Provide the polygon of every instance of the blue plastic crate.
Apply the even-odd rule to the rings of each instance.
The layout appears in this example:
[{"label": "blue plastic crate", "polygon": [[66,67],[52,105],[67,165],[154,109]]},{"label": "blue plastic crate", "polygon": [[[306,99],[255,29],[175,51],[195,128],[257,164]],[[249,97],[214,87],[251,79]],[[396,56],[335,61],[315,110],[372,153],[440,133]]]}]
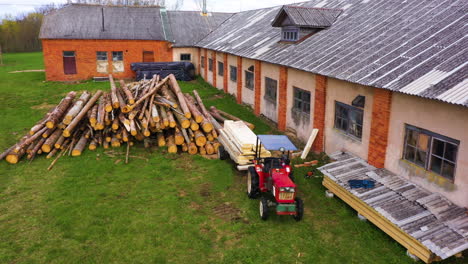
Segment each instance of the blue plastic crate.
[{"label": "blue plastic crate", "polygon": [[349,180],[348,183],[351,188],[367,188],[365,189],[374,188],[375,186],[375,181],[371,180]]}]

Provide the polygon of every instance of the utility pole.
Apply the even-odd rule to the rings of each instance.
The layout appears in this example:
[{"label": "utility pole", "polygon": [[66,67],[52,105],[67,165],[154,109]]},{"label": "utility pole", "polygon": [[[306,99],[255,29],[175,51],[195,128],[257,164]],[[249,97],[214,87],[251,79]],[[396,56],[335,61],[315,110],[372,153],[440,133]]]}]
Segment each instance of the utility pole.
[{"label": "utility pole", "polygon": [[206,0],[203,0],[202,13],[203,16],[207,16],[208,14],[207,9],[207,5]]}]

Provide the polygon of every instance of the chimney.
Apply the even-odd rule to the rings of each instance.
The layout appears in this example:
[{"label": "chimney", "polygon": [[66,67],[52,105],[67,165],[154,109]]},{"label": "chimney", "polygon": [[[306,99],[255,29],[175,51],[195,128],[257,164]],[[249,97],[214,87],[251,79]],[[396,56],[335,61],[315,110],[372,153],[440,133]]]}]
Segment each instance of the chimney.
[{"label": "chimney", "polygon": [[202,13],[203,16],[207,16],[208,15],[207,8],[206,0],[203,0]]},{"label": "chimney", "polygon": [[104,9],[105,8],[101,7],[102,22],[102,31],[105,31],[105,27],[104,14]]}]

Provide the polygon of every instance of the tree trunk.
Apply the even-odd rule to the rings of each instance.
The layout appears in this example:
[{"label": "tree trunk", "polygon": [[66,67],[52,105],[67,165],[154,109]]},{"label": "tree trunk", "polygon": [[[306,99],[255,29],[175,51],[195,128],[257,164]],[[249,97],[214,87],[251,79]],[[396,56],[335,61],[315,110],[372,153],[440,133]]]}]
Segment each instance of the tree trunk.
[{"label": "tree trunk", "polygon": [[202,132],[198,130],[199,131],[194,131],[195,137],[195,142],[197,146],[203,146],[205,145],[207,141],[205,136]]},{"label": "tree trunk", "polygon": [[62,133],[63,132],[59,129],[56,129],[51,136],[47,138],[47,139],[43,144],[41,148],[43,152],[48,153],[52,150],[55,146],[54,146],[57,141],[60,137]]},{"label": "tree trunk", "polygon": [[72,120],[80,111],[89,99],[91,96],[90,92],[84,91],[79,98],[74,104],[73,107],[70,108],[66,114],[62,122],[66,125],[70,124],[70,123]]},{"label": "tree trunk", "polygon": [[86,134],[89,133],[89,129],[88,131],[82,134],[78,142],[77,143],[74,147],[72,151],[72,156],[79,156],[83,153],[82,152],[86,146],[86,144],[88,140],[86,137]]},{"label": "tree trunk", "polygon": [[54,128],[58,123],[61,119],[72,103],[77,93],[72,91],[68,93],[66,97],[60,102],[50,115],[47,122],[46,121],[46,126],[49,128]]},{"label": "tree trunk", "polygon": [[230,119],[231,120],[238,121],[242,121],[246,125],[252,130],[256,127],[254,125],[239,118],[223,111],[216,108],[217,107],[211,106],[210,109],[213,112],[217,113],[226,117]]},{"label": "tree trunk", "polygon": [[195,143],[194,142],[190,142],[188,148],[188,153],[192,155],[194,155],[198,153],[198,149]]},{"label": "tree trunk", "polygon": [[214,152],[214,148],[213,145],[209,142],[207,142],[205,146],[204,145],[207,154],[209,155],[214,154],[215,150]]},{"label": "tree trunk", "polygon": [[98,111],[99,105],[94,105],[92,109],[91,110],[91,114],[89,120],[90,125],[96,130],[97,117],[97,113]]},{"label": "tree trunk", "polygon": [[182,128],[186,128],[190,127],[190,123],[189,119],[188,119],[184,116],[180,114],[176,113],[174,113],[174,114],[177,119],[179,123]]},{"label": "tree trunk", "polygon": [[187,105],[191,112],[194,119],[197,123],[201,123],[204,119],[202,113],[200,113],[200,112],[195,105],[195,101],[190,95],[186,94],[185,95]]},{"label": "tree trunk", "polygon": [[63,134],[66,137],[70,137],[71,133],[86,114],[99,98],[102,94],[102,90],[98,90],[94,95],[83,108],[80,112],[66,128],[64,129]]},{"label": "tree trunk", "polygon": [[120,80],[120,83],[121,87],[125,94],[127,99],[127,104],[131,105],[135,103],[135,100],[132,94],[128,88],[128,87],[123,80]]},{"label": "tree trunk", "polygon": [[113,108],[116,109],[120,107],[120,103],[117,96],[117,88],[114,81],[112,74],[109,74],[109,79],[111,87],[111,103]]},{"label": "tree trunk", "polygon": [[178,128],[175,128],[174,135],[175,144],[178,145],[182,145],[184,142],[185,141],[182,133]]},{"label": "tree trunk", "polygon": [[172,74],[168,75],[169,79],[170,86],[172,90],[176,95],[178,99],[180,107],[182,110],[186,118],[191,118],[191,113],[189,109],[185,100],[185,98],[180,88],[174,75]]},{"label": "tree trunk", "polygon": [[168,152],[171,153],[177,153],[177,145],[175,144],[174,135],[170,135],[170,134],[166,136],[166,144],[168,148]]},{"label": "tree trunk", "polygon": [[162,132],[158,132],[157,134],[157,138],[158,146],[161,147],[165,146],[166,145],[166,141],[163,133]]}]

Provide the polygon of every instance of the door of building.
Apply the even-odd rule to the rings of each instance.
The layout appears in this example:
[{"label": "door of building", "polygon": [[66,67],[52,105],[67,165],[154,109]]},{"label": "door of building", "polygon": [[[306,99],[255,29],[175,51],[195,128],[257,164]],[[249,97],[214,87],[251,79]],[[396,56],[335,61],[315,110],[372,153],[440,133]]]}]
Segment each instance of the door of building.
[{"label": "door of building", "polygon": [[154,62],[154,52],[152,51],[143,51],[143,62]]},{"label": "door of building", "polygon": [[75,52],[73,51],[63,51],[63,62],[64,74],[76,74],[77,72],[76,67],[76,63]]}]

